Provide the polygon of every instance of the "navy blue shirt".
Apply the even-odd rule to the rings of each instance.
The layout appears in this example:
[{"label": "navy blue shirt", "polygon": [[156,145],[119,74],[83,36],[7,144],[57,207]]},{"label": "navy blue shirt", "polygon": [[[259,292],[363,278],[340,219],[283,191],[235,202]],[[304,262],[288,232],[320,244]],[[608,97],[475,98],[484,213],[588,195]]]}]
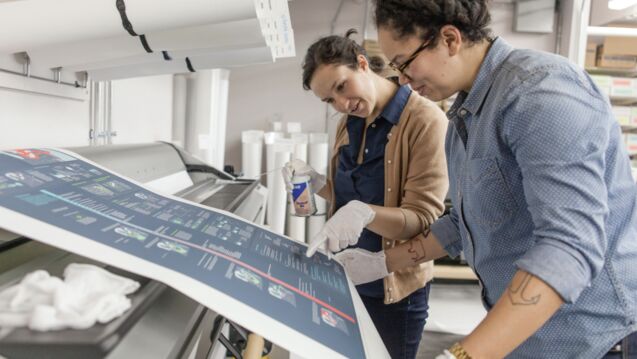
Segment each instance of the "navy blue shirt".
[{"label": "navy blue shirt", "polygon": [[[398,124],[402,112],[411,93],[411,89],[407,86],[401,86],[378,117],[370,124],[365,133],[365,119],[354,116],[348,116],[346,126],[350,143],[339,148],[339,162],[334,176],[335,206],[336,210],[353,200],[358,200],[368,204],[383,206],[385,189],[384,166],[385,147],[388,141],[387,136],[393,126]],[[378,252],[382,250],[382,237],[364,228],[356,246],[373,252]],[[381,279],[376,281],[357,286],[358,292],[362,295],[384,298],[383,280]],[[365,134],[365,145],[362,163],[358,165],[357,160]]]}]

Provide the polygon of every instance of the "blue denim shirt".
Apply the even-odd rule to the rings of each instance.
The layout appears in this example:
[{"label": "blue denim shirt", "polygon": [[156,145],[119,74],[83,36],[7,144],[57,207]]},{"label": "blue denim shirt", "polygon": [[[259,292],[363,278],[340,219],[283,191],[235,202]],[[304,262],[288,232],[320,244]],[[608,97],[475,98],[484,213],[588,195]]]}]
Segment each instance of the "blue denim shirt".
[{"label": "blue denim shirt", "polygon": [[514,49],[501,39],[495,39],[469,93],[461,93],[448,113],[450,121],[446,142],[452,212],[432,225],[432,231],[452,257],[463,251],[468,262],[480,279],[484,304],[489,310],[503,293],[517,270],[523,270],[541,278],[567,302],[543,327],[513,352],[510,357],[575,358],[599,358],[623,337],[636,330],[637,270],[637,250],[636,185],[631,176],[629,158],[621,139],[620,127],[613,117],[607,100],[586,73],[560,56],[535,51]]},{"label": "blue denim shirt", "polygon": [[[368,204],[383,206],[385,189],[384,166],[385,147],[388,141],[387,136],[393,126],[399,122],[401,114],[412,91],[408,86],[402,86],[397,91],[378,117],[370,124],[365,132],[365,119],[354,116],[348,116],[346,124],[349,140],[349,144],[340,147],[338,165],[334,175],[335,207],[336,211],[351,200],[358,200]],[[374,232],[364,229],[356,246],[374,252],[382,251],[382,237]],[[383,279],[357,286],[357,290],[361,294],[372,297],[383,298],[384,292]],[[363,138],[363,134],[365,134],[365,146],[362,163],[358,165],[357,161]]]}]

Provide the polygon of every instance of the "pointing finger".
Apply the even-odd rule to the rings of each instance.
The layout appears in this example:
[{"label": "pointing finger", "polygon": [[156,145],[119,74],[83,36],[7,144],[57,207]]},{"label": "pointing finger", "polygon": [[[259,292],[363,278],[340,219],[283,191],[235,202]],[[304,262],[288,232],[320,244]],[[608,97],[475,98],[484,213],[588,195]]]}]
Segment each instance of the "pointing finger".
[{"label": "pointing finger", "polygon": [[310,244],[307,250],[306,254],[307,258],[313,256],[319,247],[324,244],[324,243],[327,239],[327,236],[323,233],[325,232],[321,231],[315,235],[310,241]]}]

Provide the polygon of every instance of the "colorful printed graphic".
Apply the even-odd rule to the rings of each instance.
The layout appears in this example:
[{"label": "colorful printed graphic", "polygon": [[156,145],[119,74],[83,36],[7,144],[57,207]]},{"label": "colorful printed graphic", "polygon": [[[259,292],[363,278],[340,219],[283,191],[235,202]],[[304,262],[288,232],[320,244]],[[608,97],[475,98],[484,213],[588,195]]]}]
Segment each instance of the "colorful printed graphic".
[{"label": "colorful printed graphic", "polygon": [[296,306],[296,300],[294,294],[289,290],[280,285],[270,283],[268,287],[268,293],[272,296],[278,299],[285,301],[289,303],[293,306]]},{"label": "colorful printed graphic", "polygon": [[189,250],[188,247],[170,240],[162,240],[157,243],[157,247],[167,251],[171,251],[182,255],[187,255]]},{"label": "colorful printed graphic", "polygon": [[[117,257],[105,255],[120,252],[136,258],[140,263],[156,265],[184,276],[210,289],[210,293],[223,293],[227,299],[239,302],[290,328],[294,331],[347,358],[364,358],[365,354],[349,285],[340,265],[320,253],[308,259],[305,255],[305,246],[261,227],[223,212],[182,201],[153,192],[106,170],[56,150],[34,149],[0,152],[0,207],[26,219],[49,225],[75,235],[78,249],[91,242],[99,243],[106,253],[78,253],[107,263]],[[26,235],[50,244],[40,232],[26,233]],[[215,311],[214,303],[206,303]],[[123,268],[135,273],[135,268]]]},{"label": "colorful printed graphic", "polygon": [[119,234],[126,237],[133,238],[137,240],[142,241],[146,240],[147,236],[148,235],[138,230],[136,230],[126,226],[115,227],[114,231]]},{"label": "colorful printed graphic", "polygon": [[339,317],[329,310],[321,307],[321,317],[322,321],[330,326],[340,330],[347,334],[348,334],[347,326],[346,325],[342,318]]},{"label": "colorful printed graphic", "polygon": [[83,187],[82,188],[87,191],[94,194],[99,195],[97,196],[111,197],[115,194],[114,193],[105,187],[99,184],[94,183]]},{"label": "colorful printed graphic", "polygon": [[261,278],[250,270],[241,267],[239,268],[238,268],[234,271],[235,277],[247,283],[249,283],[261,289],[263,284]]},{"label": "colorful printed graphic", "polygon": [[38,179],[32,175],[28,174],[29,173],[16,171],[14,172],[6,172],[4,176],[8,179],[13,180],[11,181],[19,182],[30,187],[37,187],[43,184],[45,182]]}]

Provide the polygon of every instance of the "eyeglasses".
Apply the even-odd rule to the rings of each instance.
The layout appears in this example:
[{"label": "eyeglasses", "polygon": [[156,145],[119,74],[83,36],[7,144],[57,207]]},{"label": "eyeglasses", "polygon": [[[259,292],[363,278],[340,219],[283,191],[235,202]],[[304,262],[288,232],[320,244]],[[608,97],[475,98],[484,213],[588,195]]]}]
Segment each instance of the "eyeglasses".
[{"label": "eyeglasses", "polygon": [[392,69],[402,74],[403,74],[406,69],[410,64],[412,62],[417,58],[420,53],[431,45],[432,45],[432,38],[431,38],[424,41],[402,64],[398,65],[392,62],[389,62],[388,66]]}]

